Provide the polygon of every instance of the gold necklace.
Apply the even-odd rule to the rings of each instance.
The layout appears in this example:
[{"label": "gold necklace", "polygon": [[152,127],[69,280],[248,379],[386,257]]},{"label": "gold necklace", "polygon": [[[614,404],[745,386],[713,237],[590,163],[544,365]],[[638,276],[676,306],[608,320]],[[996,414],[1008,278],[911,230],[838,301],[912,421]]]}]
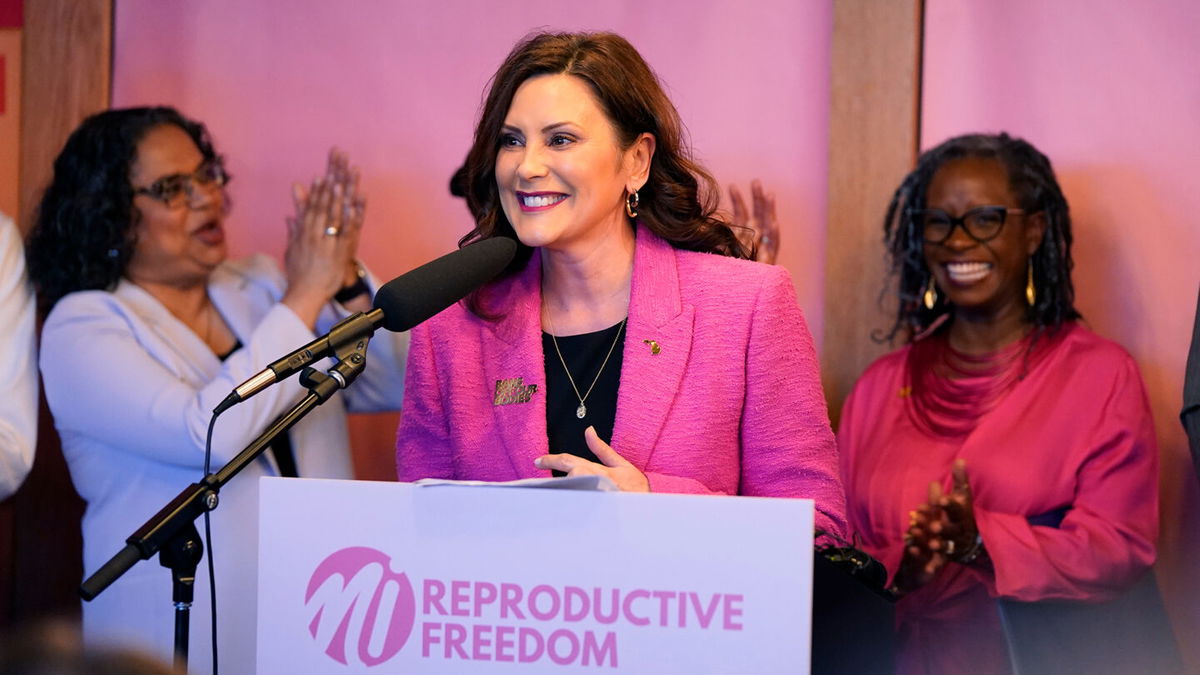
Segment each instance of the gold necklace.
[{"label": "gold necklace", "polygon": [[616,336],[604,360],[586,393],[581,395],[570,371],[562,355],[554,333],[554,329],[548,308],[546,314],[546,319],[550,329],[550,335],[557,354],[572,387],[580,403],[576,411],[577,418],[582,419],[587,415],[587,409],[585,404],[586,398],[590,395],[609,360],[621,335],[624,326],[627,321],[628,316],[620,322]]}]

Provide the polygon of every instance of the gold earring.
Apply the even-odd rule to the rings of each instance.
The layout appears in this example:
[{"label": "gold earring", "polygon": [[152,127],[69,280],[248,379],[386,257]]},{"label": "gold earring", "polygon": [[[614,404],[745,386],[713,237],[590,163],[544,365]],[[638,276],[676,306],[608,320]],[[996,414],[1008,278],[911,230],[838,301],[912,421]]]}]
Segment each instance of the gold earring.
[{"label": "gold earring", "polygon": [[938,298],[933,275],[931,274],[926,288],[923,295],[923,304],[927,310],[933,310],[936,304]]},{"label": "gold earring", "polygon": [[625,207],[627,214],[631,219],[636,218],[638,214],[637,209],[639,202],[638,190],[635,190],[628,194],[625,203]]},{"label": "gold earring", "polygon": [[1028,279],[1025,291],[1025,295],[1027,302],[1030,307],[1034,307],[1036,302],[1036,291],[1034,279],[1034,268],[1033,258],[1031,257],[1028,264]]}]

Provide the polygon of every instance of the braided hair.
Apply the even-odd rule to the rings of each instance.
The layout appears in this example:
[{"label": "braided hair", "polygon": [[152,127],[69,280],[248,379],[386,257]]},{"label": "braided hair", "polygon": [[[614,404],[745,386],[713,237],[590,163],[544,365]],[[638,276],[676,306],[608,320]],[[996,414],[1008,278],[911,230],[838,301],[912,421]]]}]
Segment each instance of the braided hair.
[{"label": "braided hair", "polygon": [[1031,260],[1037,294],[1036,303],[1028,309],[1028,319],[1038,331],[1054,330],[1066,321],[1081,318],[1074,305],[1074,291],[1071,275],[1073,264],[1070,251],[1072,240],[1069,207],[1048,158],[1027,141],[1002,134],[969,134],[952,138],[920,155],[914,170],[905,177],[890,201],[884,223],[884,237],[890,260],[889,276],[896,276],[899,301],[895,321],[884,339],[892,342],[899,333],[909,340],[926,331],[944,316],[953,314],[953,307],[941,293],[933,308],[928,310],[920,300],[932,274],[924,261],[923,234],[910,212],[925,208],[926,194],[936,172],[948,162],[965,158],[995,159],[1001,163],[1009,178],[1010,188],[1027,214],[1044,213],[1047,232]]}]

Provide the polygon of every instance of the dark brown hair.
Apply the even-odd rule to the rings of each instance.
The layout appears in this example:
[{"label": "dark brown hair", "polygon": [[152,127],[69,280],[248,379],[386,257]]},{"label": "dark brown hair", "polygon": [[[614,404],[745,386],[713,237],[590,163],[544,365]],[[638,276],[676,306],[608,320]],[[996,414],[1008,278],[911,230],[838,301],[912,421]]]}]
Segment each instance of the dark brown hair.
[{"label": "dark brown hair", "polygon": [[[476,225],[459,244],[499,236],[516,237],[500,203],[495,168],[502,128],[516,90],[529,78],[546,74],[569,74],[587,82],[614,128],[621,148],[628,148],[641,133],[650,133],[657,140],[647,183],[639,192],[638,221],[677,248],[747,258],[751,255],[728,225],[715,215],[719,196],[715,181],[702,166],[692,159],[680,118],[652,70],[628,41],[614,33],[539,33],[517,44],[493,76],[464,168],[465,195]],[[504,274],[509,276],[525,266],[533,249],[520,245],[517,256]],[[479,309],[473,296],[467,305],[478,315]]]}]

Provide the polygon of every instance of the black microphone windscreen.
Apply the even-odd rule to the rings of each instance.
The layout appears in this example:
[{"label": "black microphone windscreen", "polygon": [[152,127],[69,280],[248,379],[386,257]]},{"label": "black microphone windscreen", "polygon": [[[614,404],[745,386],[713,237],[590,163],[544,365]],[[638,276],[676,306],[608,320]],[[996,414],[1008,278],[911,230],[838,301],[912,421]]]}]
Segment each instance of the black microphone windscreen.
[{"label": "black microphone windscreen", "polygon": [[454,304],[498,275],[514,258],[517,248],[515,240],[504,237],[494,237],[476,242],[427,263],[386,283],[377,293],[373,305],[384,312],[383,328],[396,332],[408,330]]}]

